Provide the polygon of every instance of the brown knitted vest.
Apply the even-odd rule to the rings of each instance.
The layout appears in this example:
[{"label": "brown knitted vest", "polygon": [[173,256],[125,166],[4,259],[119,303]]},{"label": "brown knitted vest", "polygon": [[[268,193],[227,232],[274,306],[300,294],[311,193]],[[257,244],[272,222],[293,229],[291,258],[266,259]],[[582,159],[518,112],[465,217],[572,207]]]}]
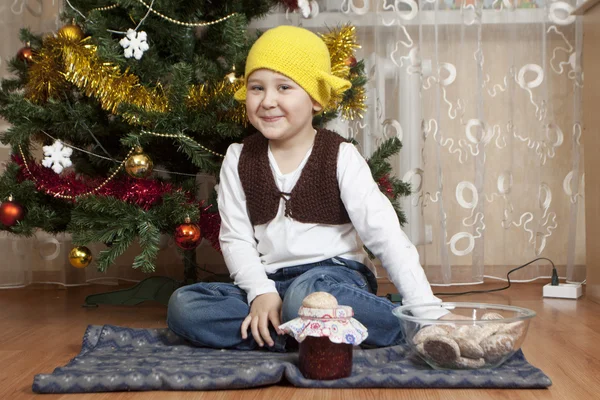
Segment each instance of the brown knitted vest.
[{"label": "brown knitted vest", "polygon": [[340,144],[347,140],[333,132],[320,128],[317,133],[311,154],[301,173],[299,178],[291,193],[281,193],[278,189],[269,163],[268,152],[268,140],[260,133],[245,138],[238,166],[238,172],[246,197],[248,211],[252,225],[259,225],[264,224],[274,219],[277,214],[281,198],[285,200],[285,215],[303,223],[316,223],[334,225],[349,223],[350,219],[341,199],[337,176],[337,161]]}]

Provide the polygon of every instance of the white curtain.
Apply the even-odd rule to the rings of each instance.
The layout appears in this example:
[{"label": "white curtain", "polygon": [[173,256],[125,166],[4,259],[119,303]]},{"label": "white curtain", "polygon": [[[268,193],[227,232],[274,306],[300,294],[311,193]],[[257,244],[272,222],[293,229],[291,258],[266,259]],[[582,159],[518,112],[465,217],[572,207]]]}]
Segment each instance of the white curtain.
[{"label": "white curtain", "polygon": [[[318,1],[319,13],[307,19],[296,13],[260,21],[253,25],[262,29],[281,23],[296,24],[320,32],[347,22],[356,26],[361,49],[358,58],[365,59],[368,76],[368,111],[363,121],[333,124],[338,130],[359,140],[366,158],[386,136],[396,135],[402,139],[404,147],[396,161],[396,174],[412,184],[413,194],[403,202],[409,221],[404,229],[420,250],[422,264],[433,284],[479,284],[486,278],[505,279],[509,270],[539,257],[549,258],[557,265],[560,275],[571,281],[585,280],[585,239],[581,134],[581,90],[583,82],[581,67],[582,22],[569,14],[577,5],[575,1],[521,0],[381,0]],[[512,280],[530,280],[550,276],[550,262],[542,260],[511,275]]]},{"label": "white curtain", "polygon": [[[431,0],[318,0],[310,18],[282,10],[252,24],[250,28],[263,29],[282,24],[300,25],[318,32],[349,22],[356,26],[360,46],[357,57],[366,61],[368,109],[362,121],[337,121],[331,125],[341,133],[357,139],[366,158],[387,136],[398,135],[405,145],[394,163],[397,175],[412,183],[413,194],[403,202],[409,221],[404,229],[420,251],[422,264],[433,284],[481,283],[486,277],[504,279],[509,269],[541,256],[552,259],[562,275],[573,281],[585,280],[585,250],[583,153],[580,145],[581,127],[581,51],[582,29],[580,20],[568,15],[577,2],[540,0]],[[108,276],[136,280],[144,276],[129,268],[136,249],[127,252],[105,276],[89,268],[77,271],[68,264],[67,254],[71,247],[68,236],[50,236],[40,231],[34,238],[24,239],[0,233],[0,287],[22,286],[34,282],[84,283]],[[22,45],[18,40],[18,28],[28,26],[37,33],[57,30],[59,1],[2,0],[0,16],[0,75],[6,76],[6,63]],[[156,273],[177,276],[183,272],[180,257],[171,242],[164,240]],[[549,262],[540,261],[512,275],[511,279],[528,280],[550,275]],[[198,262],[209,270],[224,272],[221,258],[205,244],[198,253]],[[8,149],[0,149],[0,162],[9,158]],[[103,245],[99,244],[91,250],[96,253]]]}]

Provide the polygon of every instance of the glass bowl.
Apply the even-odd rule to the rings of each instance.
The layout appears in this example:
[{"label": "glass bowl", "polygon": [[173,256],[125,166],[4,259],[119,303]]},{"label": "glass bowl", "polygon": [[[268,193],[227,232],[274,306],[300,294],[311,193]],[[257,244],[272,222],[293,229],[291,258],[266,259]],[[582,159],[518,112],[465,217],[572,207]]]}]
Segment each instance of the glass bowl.
[{"label": "glass bowl", "polygon": [[[394,309],[393,314],[399,318],[407,342],[411,349],[433,368],[446,370],[491,368],[498,367],[519,350],[526,336],[531,319],[536,315],[534,311],[520,307],[480,303],[443,302],[442,303],[401,306]],[[446,310],[453,314],[452,319],[429,319],[416,316],[417,315],[440,315]]]}]

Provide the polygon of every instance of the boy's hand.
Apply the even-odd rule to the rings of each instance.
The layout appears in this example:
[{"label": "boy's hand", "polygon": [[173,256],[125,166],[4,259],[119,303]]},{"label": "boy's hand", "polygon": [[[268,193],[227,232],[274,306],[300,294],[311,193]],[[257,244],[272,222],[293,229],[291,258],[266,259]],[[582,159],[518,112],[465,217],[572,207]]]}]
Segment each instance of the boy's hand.
[{"label": "boy's hand", "polygon": [[254,338],[260,347],[263,347],[265,342],[270,346],[274,346],[274,342],[271,336],[268,327],[270,322],[274,327],[278,334],[283,334],[278,328],[280,324],[280,313],[282,305],[282,301],[278,293],[266,293],[256,297],[252,302],[249,315],[244,320],[241,326],[241,334],[243,339],[247,339],[248,327],[251,327],[251,331]]}]

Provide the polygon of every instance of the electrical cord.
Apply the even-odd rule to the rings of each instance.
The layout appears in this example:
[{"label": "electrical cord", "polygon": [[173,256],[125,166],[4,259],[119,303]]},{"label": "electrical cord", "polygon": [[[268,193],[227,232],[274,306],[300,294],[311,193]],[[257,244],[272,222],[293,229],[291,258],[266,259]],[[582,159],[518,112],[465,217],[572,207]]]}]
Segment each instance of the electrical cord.
[{"label": "electrical cord", "polygon": [[552,269],[551,286],[559,286],[559,281],[558,274],[555,266],[552,260],[544,257],[540,257],[533,260],[525,264],[515,268],[511,270],[507,273],[507,280],[508,284],[504,287],[486,290],[478,290],[462,292],[444,292],[434,293],[434,295],[439,296],[456,296],[469,294],[482,293],[490,293],[505,290],[511,287],[510,274],[527,266],[537,261],[541,260],[545,260],[549,261],[552,265]]}]

